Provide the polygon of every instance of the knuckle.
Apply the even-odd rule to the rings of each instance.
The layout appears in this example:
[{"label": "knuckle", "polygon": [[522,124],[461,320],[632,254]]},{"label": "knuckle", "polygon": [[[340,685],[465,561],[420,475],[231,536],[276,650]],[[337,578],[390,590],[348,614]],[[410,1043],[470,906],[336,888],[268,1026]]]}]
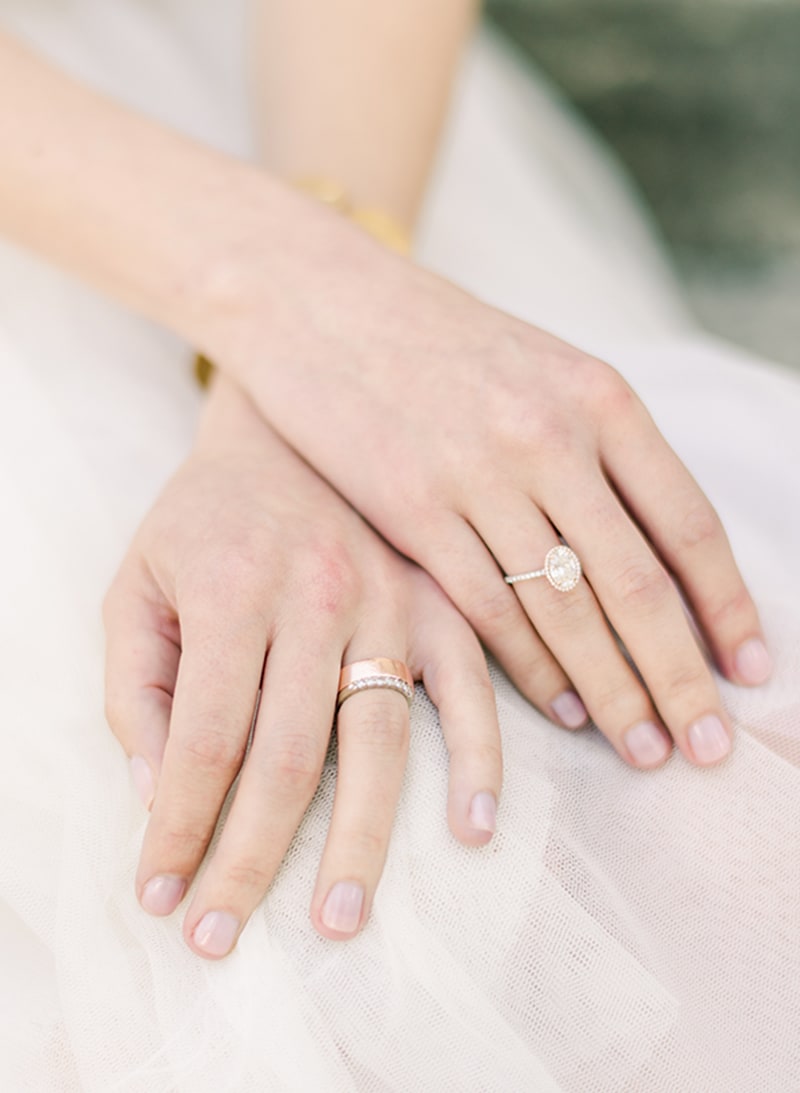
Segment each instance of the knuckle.
[{"label": "knuckle", "polygon": [[567,677],[552,655],[545,647],[541,647],[528,663],[525,673],[531,694],[536,696],[534,700],[537,705],[547,708],[550,703],[546,699],[559,695],[569,684]]},{"label": "knuckle", "polygon": [[693,506],[683,517],[678,528],[677,550],[690,550],[699,546],[714,544],[722,538],[722,526],[718,516],[710,504],[704,501]]},{"label": "knuckle", "polygon": [[666,690],[670,697],[684,697],[688,695],[694,696],[707,693],[711,683],[710,673],[704,663],[681,665],[671,672],[666,683]]},{"label": "knuckle", "polygon": [[589,622],[597,610],[592,597],[583,590],[576,590],[567,595],[549,588],[540,590],[545,593],[541,598],[542,602],[537,606],[536,613],[537,625],[544,630],[559,631],[579,629]]},{"label": "knuckle", "polygon": [[365,827],[356,830],[352,830],[343,835],[342,845],[347,847],[349,857],[356,861],[369,862],[382,860],[387,848],[388,838],[386,834],[379,832],[372,828]]},{"label": "knuckle", "polygon": [[237,769],[241,765],[245,749],[245,741],[221,729],[208,727],[195,730],[181,745],[185,763],[195,769],[199,768],[203,773],[230,772]]},{"label": "knuckle", "polygon": [[450,686],[453,691],[458,687],[467,695],[471,704],[474,709],[488,708],[492,710],[496,709],[496,692],[484,662],[481,666],[481,670],[472,673],[468,679],[464,679],[462,671],[458,676],[454,673]]},{"label": "knuckle", "polygon": [[209,610],[226,618],[260,617],[263,593],[266,587],[267,567],[256,560],[255,554],[230,547],[211,557],[206,556],[188,570],[181,584],[185,586],[185,594],[179,594],[180,602],[191,605],[205,620]]},{"label": "knuckle", "polygon": [[452,746],[450,752],[452,762],[461,764],[485,771],[501,770],[503,764],[502,749],[499,742],[484,741],[480,743],[466,743],[462,745],[457,743]]},{"label": "knuckle", "polygon": [[207,589],[209,594],[216,598],[222,597],[227,602],[232,600],[237,605],[250,603],[255,597],[257,592],[264,584],[265,566],[259,555],[255,544],[250,541],[239,541],[221,553],[207,572]]},{"label": "knuckle", "polygon": [[751,620],[756,620],[756,610],[752,598],[744,585],[740,584],[736,592],[726,597],[709,612],[710,624],[713,628],[724,626],[731,620],[739,620],[744,616]]},{"label": "knuckle", "polygon": [[549,412],[541,411],[534,422],[528,422],[524,433],[526,442],[525,446],[537,460],[545,455],[556,464],[571,457],[575,453],[576,441],[576,430],[559,412],[553,411]]},{"label": "knuckle", "polygon": [[210,832],[197,826],[184,827],[176,823],[167,825],[157,838],[158,854],[159,860],[168,863],[177,863],[196,862],[202,858],[208,844]]},{"label": "knuckle", "polygon": [[672,583],[666,571],[656,564],[636,561],[624,568],[618,576],[616,582],[620,601],[625,608],[639,612],[650,612],[663,606],[672,591]]},{"label": "knuckle", "polygon": [[508,586],[504,584],[488,591],[484,590],[473,597],[466,613],[468,618],[480,633],[492,636],[505,632],[512,622],[517,621],[520,608],[518,599]]},{"label": "knuckle", "polygon": [[631,719],[623,715],[628,711],[640,708],[643,703],[643,691],[628,675],[609,674],[604,680],[602,685],[593,697],[591,702],[593,719],[601,726],[607,726],[611,723],[621,723]]},{"label": "knuckle", "polygon": [[640,402],[631,387],[613,367],[597,359],[588,358],[582,373],[582,387],[589,399],[609,417],[616,417],[629,414]]},{"label": "knuckle", "polygon": [[228,865],[224,872],[225,883],[232,888],[254,893],[262,894],[267,890],[273,880],[273,872],[266,868],[264,863],[254,858],[244,858]]},{"label": "knuckle", "polygon": [[426,684],[429,679],[431,688],[438,695],[451,695],[465,698],[476,708],[495,707],[495,691],[488,672],[486,661],[474,635],[470,632],[470,646],[475,640],[475,648],[460,649],[452,645],[448,650],[448,655],[438,662],[430,664],[426,669]]},{"label": "knuckle", "polygon": [[293,796],[310,796],[316,787],[321,772],[324,759],[324,751],[322,745],[312,734],[301,731],[284,731],[275,734],[275,737],[264,756],[264,761],[268,768],[269,776]]},{"label": "knuckle", "polygon": [[378,693],[374,692],[368,696],[353,696],[362,699],[361,703],[354,711],[353,724],[348,726],[347,735],[360,746],[373,752],[398,756],[403,755],[407,747],[409,735],[408,718],[406,711],[406,700],[401,696],[390,692]]},{"label": "knuckle", "polygon": [[351,608],[361,593],[360,578],[347,547],[341,543],[332,542],[312,548],[306,562],[303,589],[312,609],[322,615],[332,615]]}]

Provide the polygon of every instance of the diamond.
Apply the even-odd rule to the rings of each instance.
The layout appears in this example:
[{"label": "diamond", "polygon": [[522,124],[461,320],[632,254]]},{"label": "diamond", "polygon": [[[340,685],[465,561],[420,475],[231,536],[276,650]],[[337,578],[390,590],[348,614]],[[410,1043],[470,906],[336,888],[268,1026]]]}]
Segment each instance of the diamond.
[{"label": "diamond", "polygon": [[560,545],[551,549],[545,557],[544,573],[551,585],[559,591],[566,592],[575,588],[579,582],[581,575],[581,566],[577,555],[568,546]]}]

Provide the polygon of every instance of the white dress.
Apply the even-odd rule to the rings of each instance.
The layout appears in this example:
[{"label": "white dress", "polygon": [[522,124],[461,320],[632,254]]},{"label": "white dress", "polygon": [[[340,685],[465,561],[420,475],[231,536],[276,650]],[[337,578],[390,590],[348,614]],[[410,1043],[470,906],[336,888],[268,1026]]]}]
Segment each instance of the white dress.
[{"label": "white dress", "polygon": [[[317,937],[308,920],[308,903],[326,829],[335,772],[329,770],[282,871],[229,959],[212,965],[190,954],[180,936],[179,919],[149,919],[135,901],[132,879],[146,817],[130,789],[126,760],[103,722],[100,600],[136,524],[188,447],[200,398],[189,379],[189,348],[20,251],[0,247],[0,562],[4,579],[0,629],[0,710],[4,747],[0,778],[0,1091],[106,1093],[290,1093],[789,1093],[800,1088],[800,386],[788,377],[694,331],[656,245],[613,164],[543,83],[526,76],[484,35],[470,56],[422,233],[421,258],[482,296],[606,356],[630,379],[721,512],[758,603],[778,662],[773,683],[752,692],[721,683],[736,730],[735,754],[718,770],[694,770],[679,756],[651,775],[628,769],[597,732],[570,735],[549,725],[495,672],[507,764],[497,837],[482,851],[457,846],[445,825],[446,759],[434,712],[422,695],[414,706],[410,765],[384,878],[364,934],[344,945]],[[251,141],[241,69],[242,0],[224,5],[200,0],[0,0],[0,21],[91,82],[226,150],[248,155]]]}]

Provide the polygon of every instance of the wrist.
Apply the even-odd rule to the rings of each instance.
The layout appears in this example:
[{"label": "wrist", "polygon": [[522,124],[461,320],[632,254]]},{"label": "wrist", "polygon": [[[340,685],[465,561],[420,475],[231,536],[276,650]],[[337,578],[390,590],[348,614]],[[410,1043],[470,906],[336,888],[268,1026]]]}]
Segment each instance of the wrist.
[{"label": "wrist", "polygon": [[249,453],[260,457],[264,455],[272,431],[256,410],[249,398],[236,383],[223,374],[215,376],[201,415],[193,447],[195,454],[205,457],[215,458]]},{"label": "wrist", "polygon": [[[202,351],[196,358],[195,375],[205,387],[214,371],[213,359],[249,389],[249,376],[242,371],[241,361],[255,367],[262,383],[270,364],[285,358],[286,347],[294,360],[301,354],[304,335],[332,326],[339,331],[347,297],[357,312],[366,302],[370,284],[384,280],[389,269],[397,268],[392,255],[409,255],[413,237],[400,223],[378,208],[354,206],[344,191],[333,182],[321,180],[298,180],[290,187],[270,179],[271,188],[280,190],[281,214],[275,224],[275,205],[269,209],[270,230],[259,211],[260,192],[251,204],[237,203],[237,213],[242,219],[239,230],[225,239],[215,254],[206,261],[192,341]],[[249,341],[256,317],[258,345]]]}]

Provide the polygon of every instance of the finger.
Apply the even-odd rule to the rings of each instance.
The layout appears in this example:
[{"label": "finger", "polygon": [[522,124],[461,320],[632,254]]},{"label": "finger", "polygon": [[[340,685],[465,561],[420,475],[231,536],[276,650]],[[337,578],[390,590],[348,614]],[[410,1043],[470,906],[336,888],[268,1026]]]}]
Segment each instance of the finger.
[{"label": "finger", "polygon": [[433,547],[428,558],[420,559],[425,569],[433,576],[474,628],[478,636],[503,667],[522,694],[548,717],[569,729],[579,728],[587,722],[588,716],[568,677],[532,627],[512,590],[503,580],[497,564],[477,532],[464,520],[451,514],[451,518],[442,518],[441,526],[430,538]]},{"label": "finger", "polygon": [[310,638],[306,633],[283,633],[277,636],[267,658],[261,701],[251,747],[220,840],[200,882],[184,922],[184,935],[191,948],[201,956],[220,959],[233,948],[246,922],[270,886],[318,784],[332,727],[343,640],[332,636]]},{"label": "finger", "polygon": [[580,556],[591,585],[603,609],[631,655],[667,728],[685,756],[699,765],[711,765],[723,759],[731,749],[730,729],[716,686],[687,619],[681,600],[670,578],[604,479],[585,469],[580,479],[584,484],[580,498],[567,488],[555,491],[548,504],[549,515]]},{"label": "finger", "polygon": [[[340,706],[337,718],[338,764],[333,813],[311,906],[311,922],[322,935],[336,941],[352,937],[366,922],[385,861],[396,807],[399,799],[407,757],[409,730],[409,707],[405,696],[385,688],[355,693]],[[344,665],[379,656],[406,662],[407,628],[391,616],[373,620],[354,637],[343,658]]]},{"label": "finger", "polygon": [[[467,845],[483,845],[489,842],[496,828],[496,811],[502,783],[502,749],[495,697],[483,652],[471,628],[426,574],[419,573],[419,580],[424,584],[426,599],[412,634],[410,665],[415,675],[421,674],[428,695],[437,708],[450,759],[448,805],[448,823],[455,837]],[[440,604],[437,610],[433,607],[438,597]]]},{"label": "finger", "polygon": [[149,809],[154,798],[168,733],[173,694],[180,655],[180,634],[175,613],[158,593],[151,580],[143,574],[135,583],[127,574],[118,578],[104,601],[104,617],[106,636],[105,683],[106,715],[110,727],[129,757],[131,773],[135,788],[145,807]]},{"label": "finger", "polygon": [[648,415],[643,424],[621,431],[604,453],[607,471],[622,498],[681,585],[701,629],[724,675],[747,686],[763,683],[771,674],[771,664],[755,605],[743,581],[719,517],[684,465],[652,424]]},{"label": "finger", "polygon": [[155,915],[169,915],[180,902],[205,853],[227,793],[241,765],[247,742],[264,660],[265,637],[259,617],[235,610],[234,599],[225,608],[216,600],[214,609],[183,616],[183,648],[178,674],[168,741],[165,749],[158,792],[144,839],[136,880],[137,893],[144,909]]},{"label": "finger", "polygon": [[[672,742],[655,711],[649,695],[625,658],[587,581],[583,578],[570,591],[558,591],[544,576],[515,583],[513,587],[523,606],[553,653],[571,676],[596,725],[628,763],[644,770],[661,765],[671,754]],[[516,505],[510,497],[502,507],[508,521],[495,523],[490,542],[501,563],[508,566],[511,573],[523,573],[542,569],[548,550],[560,544],[555,530],[530,500]]]}]

